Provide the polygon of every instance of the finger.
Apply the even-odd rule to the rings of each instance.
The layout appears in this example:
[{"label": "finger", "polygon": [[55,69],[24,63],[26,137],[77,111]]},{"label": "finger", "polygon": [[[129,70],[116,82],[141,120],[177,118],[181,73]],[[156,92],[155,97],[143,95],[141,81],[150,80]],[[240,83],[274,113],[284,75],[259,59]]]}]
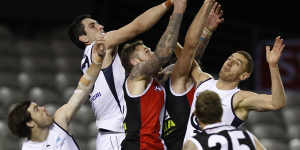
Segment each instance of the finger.
[{"label": "finger", "polygon": [[224,22],[224,18],[221,18],[219,21],[219,23],[223,23]]},{"label": "finger", "polygon": [[211,12],[215,12],[216,8],[217,8],[218,2],[214,2],[214,4],[211,10]]},{"label": "finger", "polygon": [[265,48],[267,57],[270,52],[270,48],[271,50],[270,46],[266,46]]},{"label": "finger", "polygon": [[282,52],[286,45],[284,43],[280,48],[280,54]]},{"label": "finger", "polygon": [[219,18],[223,16],[223,10],[221,9],[219,14],[218,15]]},{"label": "finger", "polygon": [[215,12],[217,14],[219,14],[221,9],[221,6],[218,2],[217,5]]},{"label": "finger", "polygon": [[279,37],[278,35],[275,39],[273,46],[273,49],[271,50],[278,49],[279,41]]}]

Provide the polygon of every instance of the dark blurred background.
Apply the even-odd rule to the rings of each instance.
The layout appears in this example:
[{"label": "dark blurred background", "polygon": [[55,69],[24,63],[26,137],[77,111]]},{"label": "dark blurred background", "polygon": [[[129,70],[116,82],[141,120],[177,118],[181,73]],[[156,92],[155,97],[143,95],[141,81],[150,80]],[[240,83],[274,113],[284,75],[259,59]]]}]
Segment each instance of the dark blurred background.
[{"label": "dark blurred background", "polygon": [[[0,10],[0,146],[6,150],[13,150],[21,145],[14,145],[16,138],[10,135],[6,123],[8,109],[11,104],[24,99],[35,99],[39,104],[47,106],[48,111],[52,112],[66,101],[72,93],[80,76],[80,62],[83,51],[75,47],[67,37],[66,29],[75,17],[81,14],[90,13],[104,26],[106,31],[117,29],[128,23],[144,11],[164,1],[165,0],[96,0],[74,1],[61,0],[43,1],[1,1]],[[237,50],[245,50],[253,55],[255,63],[255,69],[251,78],[241,84],[240,88],[251,90],[270,93],[271,89],[269,70],[265,60],[264,45],[273,45],[273,41],[278,34],[285,39],[286,47],[281,58],[279,65],[288,99],[286,108],[279,112],[253,114],[249,119],[248,127],[260,138],[269,149],[281,150],[300,150],[300,121],[299,117],[300,113],[299,91],[300,87],[300,34],[299,9],[295,1],[250,0],[251,1],[225,0],[220,2],[224,11],[225,22],[221,24],[214,34],[202,59],[203,70],[216,76],[226,58],[233,52]],[[96,132],[93,115],[88,105],[84,105],[78,113],[72,126],[72,131],[76,136],[82,149],[94,150]],[[135,39],[142,39],[150,47],[154,49],[160,37],[166,28],[171,11],[169,11],[152,29],[140,35]],[[182,44],[187,30],[196,13],[202,4],[204,0],[189,0],[182,25],[179,40]]]}]

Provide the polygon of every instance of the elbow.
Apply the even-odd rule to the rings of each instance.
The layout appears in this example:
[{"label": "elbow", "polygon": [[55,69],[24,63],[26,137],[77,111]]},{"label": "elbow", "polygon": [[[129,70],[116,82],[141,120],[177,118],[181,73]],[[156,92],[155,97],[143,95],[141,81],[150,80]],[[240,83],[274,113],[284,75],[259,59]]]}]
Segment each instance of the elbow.
[{"label": "elbow", "polygon": [[273,104],[272,106],[272,110],[279,110],[285,107],[286,105],[286,100],[284,99],[280,102],[282,103],[277,104]]}]

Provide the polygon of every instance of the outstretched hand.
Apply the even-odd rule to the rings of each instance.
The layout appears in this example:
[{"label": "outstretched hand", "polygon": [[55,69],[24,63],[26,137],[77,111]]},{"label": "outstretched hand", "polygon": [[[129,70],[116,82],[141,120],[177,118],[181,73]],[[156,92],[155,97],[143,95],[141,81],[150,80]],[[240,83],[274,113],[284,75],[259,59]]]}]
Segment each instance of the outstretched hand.
[{"label": "outstretched hand", "polygon": [[266,51],[266,58],[268,63],[272,66],[276,66],[277,65],[280,58],[282,52],[285,46],[285,44],[283,44],[283,39],[280,38],[280,36],[277,36],[274,43],[272,50],[271,51],[271,46],[267,46],[265,47]]},{"label": "outstretched hand", "polygon": [[217,2],[215,2],[214,5],[211,10],[208,17],[207,28],[211,31],[215,31],[219,24],[224,22],[224,18],[222,18],[223,16],[223,10],[221,9],[221,5]]}]

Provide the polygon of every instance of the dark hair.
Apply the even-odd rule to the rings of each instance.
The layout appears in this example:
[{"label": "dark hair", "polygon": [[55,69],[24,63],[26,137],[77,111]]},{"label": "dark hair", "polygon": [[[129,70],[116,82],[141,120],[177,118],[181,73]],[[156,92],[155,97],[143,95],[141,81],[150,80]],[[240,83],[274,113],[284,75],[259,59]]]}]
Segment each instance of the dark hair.
[{"label": "dark hair", "polygon": [[247,60],[246,69],[245,67],[245,72],[250,73],[250,75],[253,71],[254,63],[252,56],[247,52],[242,50],[235,52],[238,53],[244,56]]},{"label": "dark hair", "polygon": [[16,104],[15,105],[9,113],[8,118],[8,126],[12,133],[17,136],[21,138],[25,137],[30,138],[31,136],[31,129],[25,124],[29,121],[32,120],[30,113],[27,110],[31,103],[31,101],[26,101]]},{"label": "dark hair", "polygon": [[143,41],[141,40],[137,40],[137,41],[130,43],[125,44],[122,49],[121,52],[121,60],[122,64],[125,69],[127,73],[129,73],[133,67],[131,63],[130,62],[130,58],[132,54],[135,50],[138,45],[143,45]]},{"label": "dark hair", "polygon": [[205,124],[210,124],[218,122],[220,123],[223,112],[221,101],[221,100],[218,94],[212,91],[206,90],[205,91],[200,93],[198,97],[197,97],[195,114],[200,122],[204,123]]},{"label": "dark hair", "polygon": [[82,24],[82,20],[84,20],[86,18],[91,18],[91,15],[87,14],[85,14],[83,15],[77,16],[70,25],[68,29],[68,34],[71,41],[78,47],[82,49],[83,49],[87,46],[84,43],[79,40],[79,36],[84,35],[86,35],[85,28],[84,30],[84,25]]}]

